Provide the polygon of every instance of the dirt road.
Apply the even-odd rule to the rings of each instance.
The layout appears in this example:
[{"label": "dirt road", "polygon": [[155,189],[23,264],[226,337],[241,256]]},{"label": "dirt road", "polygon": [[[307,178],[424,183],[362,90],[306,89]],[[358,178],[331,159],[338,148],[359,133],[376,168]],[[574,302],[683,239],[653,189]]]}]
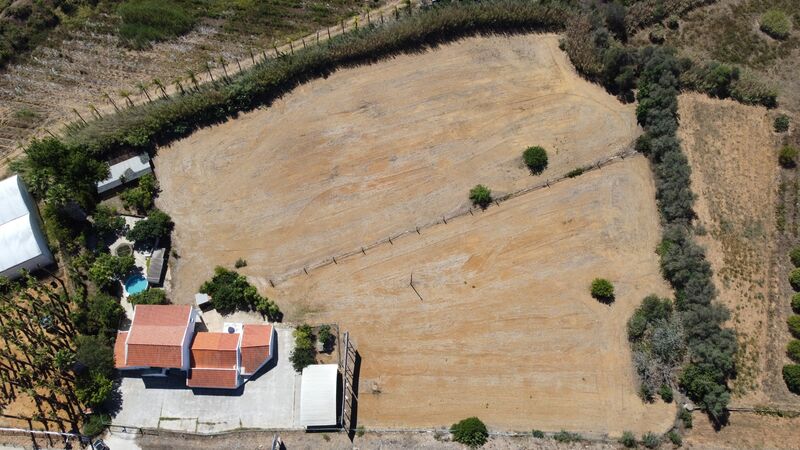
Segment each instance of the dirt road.
[{"label": "dirt road", "polygon": [[[471,38],[419,54],[405,55],[374,65],[338,71],[327,79],[305,84],[267,109],[252,112],[218,126],[206,128],[160,151],[154,162],[164,192],[156,203],[177,222],[175,239],[181,258],[173,265],[174,301],[187,301],[218,264],[231,266],[238,257],[248,259],[244,272],[265,286],[270,278],[427,222],[467,206],[467,190],[481,182],[499,194],[534,184],[610,154],[628,144],[638,133],[632,105],[623,105],[600,88],[579,78],[558,47],[556,35]],[[532,144],[547,147],[551,164],[544,174],[533,178],[521,162],[521,151]]]}]

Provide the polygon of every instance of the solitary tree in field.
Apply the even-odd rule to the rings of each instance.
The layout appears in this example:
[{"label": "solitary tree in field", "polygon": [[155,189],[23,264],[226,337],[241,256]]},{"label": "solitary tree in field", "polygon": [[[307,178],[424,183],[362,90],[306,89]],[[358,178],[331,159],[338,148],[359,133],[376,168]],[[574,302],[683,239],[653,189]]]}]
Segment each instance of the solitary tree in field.
[{"label": "solitary tree in field", "polygon": [[544,148],[540,146],[533,146],[526,149],[523,153],[523,159],[526,165],[531,171],[532,173],[537,175],[543,172],[546,168],[548,164],[548,157]]},{"label": "solitary tree in field", "polygon": [[136,82],[136,87],[145,95],[148,100],[148,102],[152,102],[152,100],[147,89],[147,85],[142,82]]},{"label": "solitary tree in field", "polygon": [[450,430],[453,436],[453,440],[460,443],[468,446],[472,448],[476,448],[485,444],[488,438],[488,431],[484,423],[476,417],[470,417],[452,425]]},{"label": "solitary tree in field", "polygon": [[491,191],[485,185],[479,184],[474,187],[470,190],[469,197],[473,204],[485,208],[490,204],[492,200]]},{"label": "solitary tree in field", "polygon": [[614,288],[611,282],[605,279],[597,278],[592,281],[591,288],[591,293],[592,297],[604,303],[611,303],[614,299]]}]

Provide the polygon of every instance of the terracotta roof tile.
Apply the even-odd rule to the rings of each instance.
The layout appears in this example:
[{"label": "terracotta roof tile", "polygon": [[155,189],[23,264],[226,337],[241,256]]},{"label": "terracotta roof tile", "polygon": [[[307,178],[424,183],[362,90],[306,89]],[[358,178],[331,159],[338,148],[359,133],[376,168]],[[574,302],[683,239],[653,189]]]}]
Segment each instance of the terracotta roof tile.
[{"label": "terracotta roof tile", "polygon": [[208,388],[223,388],[227,389],[236,388],[238,384],[238,376],[236,370],[192,368],[186,382],[189,387]]},{"label": "terracotta roof tile", "polygon": [[132,324],[130,330],[130,336],[127,344],[154,345],[181,346],[192,310],[191,305],[136,305]]},{"label": "terracotta roof tile", "polygon": [[118,331],[114,347],[114,362],[115,368],[123,368],[126,366],[125,361],[125,341],[129,332],[123,331]]},{"label": "terracotta roof tile", "polygon": [[237,362],[237,351],[239,340],[239,334],[220,333],[200,332],[195,335],[191,348],[191,368],[200,368],[235,369]]},{"label": "terracotta roof tile", "polygon": [[242,347],[263,346],[271,344],[273,326],[267,324],[259,325],[247,324],[243,326]]},{"label": "terracotta roof tile", "polygon": [[132,344],[129,340],[126,364],[129,367],[147,367],[170,368],[182,368],[182,346],[176,346],[150,345]]},{"label": "terracotta roof tile", "polygon": [[273,334],[273,330],[271,325],[244,325],[243,330],[241,356],[241,365],[243,374],[251,374],[258,370],[271,355],[271,342]]}]

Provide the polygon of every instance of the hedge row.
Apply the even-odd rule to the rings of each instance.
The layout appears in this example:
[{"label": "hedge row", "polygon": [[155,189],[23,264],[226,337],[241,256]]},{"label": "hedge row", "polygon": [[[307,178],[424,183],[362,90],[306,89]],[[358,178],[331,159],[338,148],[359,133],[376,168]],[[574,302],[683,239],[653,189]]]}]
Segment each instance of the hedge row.
[{"label": "hedge row", "polygon": [[657,200],[665,231],[659,250],[662,272],[676,293],[676,306],[683,324],[688,352],[688,363],[681,374],[679,382],[684,391],[716,421],[721,422],[726,419],[726,408],[730,397],[727,382],[735,373],[734,361],[737,345],[735,332],[722,326],[728,316],[728,310],[713,302],[716,292],[711,279],[712,271],[702,248],[694,243],[691,233],[694,197],[690,188],[691,169],[675,134],[678,126],[677,103],[682,67],[672,51],[662,48],[646,48],[641,53],[643,63],[639,79],[637,119],[647,132],[637,144],[637,148],[648,154],[653,166],[657,189]]},{"label": "hedge row", "polygon": [[265,61],[226,80],[197,86],[186,93],[125,109],[118,113],[93,120],[86,124],[72,124],[66,138],[67,145],[84,147],[97,156],[101,157],[120,147],[148,148],[189,134],[196,128],[222,121],[239,113],[267,104],[297,85],[313,78],[326,76],[339,67],[364,63],[399,52],[412,51],[481,32],[539,31],[554,31],[562,28],[569,14],[568,8],[557,1],[530,2],[522,0],[499,0],[490,2],[454,2],[423,10],[411,16],[379,26],[368,26],[336,37],[324,44],[296,51],[292,54]]}]

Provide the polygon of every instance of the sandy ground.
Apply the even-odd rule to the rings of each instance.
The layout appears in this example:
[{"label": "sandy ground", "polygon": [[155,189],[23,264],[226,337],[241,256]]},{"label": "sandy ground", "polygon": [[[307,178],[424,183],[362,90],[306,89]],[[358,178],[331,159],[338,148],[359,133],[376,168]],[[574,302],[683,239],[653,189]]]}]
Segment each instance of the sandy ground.
[{"label": "sandy ground", "polygon": [[761,449],[800,449],[800,418],[793,419],[762,415],[751,413],[735,413],[731,415],[730,424],[726,427],[716,432],[707,420],[699,420],[698,414],[694,415],[694,427],[684,439],[684,448],[725,450],[730,449],[746,449],[750,450]]},{"label": "sandy ground", "polygon": [[[715,274],[715,284],[719,292],[719,300],[731,310],[731,324],[738,332],[740,349],[737,359],[738,377],[733,383],[734,404],[750,406],[771,403],[784,404],[792,401],[797,408],[797,397],[787,391],[779,372],[786,361],[785,348],[789,336],[785,321],[789,313],[790,289],[786,278],[789,268],[778,266],[789,262],[786,253],[778,248],[776,204],[780,174],[776,156],[780,137],[772,131],[772,115],[765,108],[746,106],[727,100],[717,100],[696,94],[684,94],[679,97],[679,113],[681,117],[680,137],[692,167],[692,189],[698,196],[696,207],[698,221],[708,233],[697,238],[705,248]],[[792,227],[791,219],[785,227]]]},{"label": "sandy ground", "polygon": [[[653,292],[668,296],[668,290],[660,276],[654,250],[660,236],[648,163],[640,156],[501,204],[473,216],[466,216],[379,247],[370,252],[287,281],[265,292],[277,300],[289,319],[314,323],[337,322],[342,331],[349,330],[363,359],[359,387],[359,423],[369,428],[447,426],[461,418],[475,414],[495,429],[531,430],[570,430],[618,435],[624,430],[664,432],[672,423],[676,407],[661,403],[645,406],[637,395],[624,324],[644,296]],[[593,277],[607,277],[616,285],[617,301],[610,307],[590,298],[588,287]],[[411,272],[422,301],[408,285]]]},{"label": "sandy ground", "polygon": [[[154,163],[163,191],[157,205],[169,213],[177,224],[175,239],[181,258],[173,265],[174,301],[187,301],[218,264],[231,266],[239,256],[249,261],[244,272],[266,287],[269,279],[279,280],[283,274],[436,219],[466,206],[468,189],[481,182],[497,192],[506,192],[536,183],[615,152],[630,143],[638,133],[632,105],[623,105],[599,87],[579,78],[557,45],[556,35],[525,35],[521,36],[472,38],[414,55],[405,55],[374,65],[338,71],[327,79],[309,82],[269,107],[203,130],[160,151]],[[550,168],[538,177],[532,177],[521,163],[521,151],[529,145],[544,145],[550,152]]]}]

